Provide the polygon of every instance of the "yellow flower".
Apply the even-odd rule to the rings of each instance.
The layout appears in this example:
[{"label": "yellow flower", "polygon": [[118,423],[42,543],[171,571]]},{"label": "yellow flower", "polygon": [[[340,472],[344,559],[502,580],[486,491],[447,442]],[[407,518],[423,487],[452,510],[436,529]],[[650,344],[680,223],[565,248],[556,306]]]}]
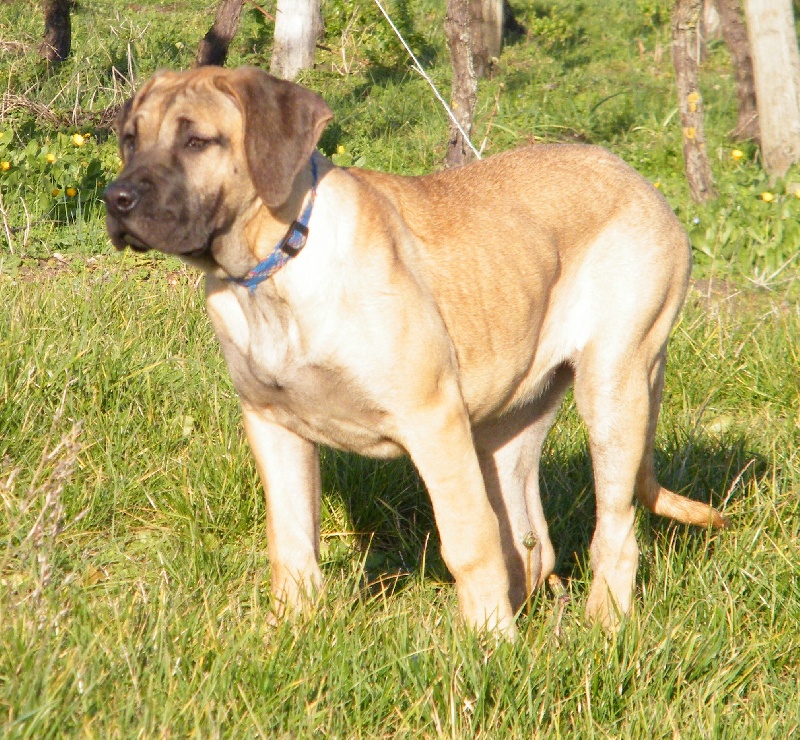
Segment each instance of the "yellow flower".
[{"label": "yellow flower", "polygon": [[60,190],[59,188],[54,188],[51,193],[53,197],[55,197],[59,195],[61,191]]},{"label": "yellow flower", "polygon": [[770,192],[766,191],[761,194],[761,200],[767,203],[771,203],[774,199],[774,195]]},{"label": "yellow flower", "polygon": [[656,189],[660,189],[661,188],[661,184],[660,181],[657,181],[653,183],[653,185]]},{"label": "yellow flower", "polygon": [[72,141],[74,145],[79,147],[85,145],[85,137],[78,133],[77,133],[72,136]]},{"label": "yellow flower", "polygon": [[736,161],[737,161],[741,160],[744,156],[744,152],[738,149],[733,149],[731,152],[731,157]]},{"label": "yellow flower", "polygon": [[694,140],[696,135],[696,131],[695,127],[690,126],[683,129],[684,136],[690,140]]},{"label": "yellow flower", "polygon": [[47,163],[51,164],[55,162],[57,158],[55,154],[51,153],[46,154],[46,159]]},{"label": "yellow flower", "polygon": [[340,154],[344,154],[345,152],[345,146],[341,144],[337,146],[337,153]]},{"label": "yellow flower", "polygon": [[697,91],[693,91],[687,96],[687,100],[690,112],[696,112],[699,103],[701,99],[700,95]]},{"label": "yellow flower", "polygon": [[0,162],[0,170],[4,171],[8,171],[11,167],[11,163],[8,161],[4,161]]},{"label": "yellow flower", "polygon": [[77,191],[74,187],[69,187],[66,189],[66,193],[68,197],[74,197],[77,195]]}]

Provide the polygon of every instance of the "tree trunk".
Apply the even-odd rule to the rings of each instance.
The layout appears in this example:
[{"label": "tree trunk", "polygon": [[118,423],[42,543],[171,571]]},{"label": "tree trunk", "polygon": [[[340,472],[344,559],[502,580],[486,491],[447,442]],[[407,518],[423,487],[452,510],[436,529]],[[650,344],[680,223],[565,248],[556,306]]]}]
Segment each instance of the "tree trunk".
[{"label": "tree trunk", "polygon": [[315,46],[323,28],[320,7],[320,0],[278,0],[274,38],[274,44],[270,68],[271,73],[284,79],[293,80],[301,69],[313,68]]},{"label": "tree trunk", "polygon": [[501,51],[504,22],[504,0],[469,0],[470,18],[470,31],[473,67],[477,77],[484,77],[491,71],[493,60],[498,59]]},{"label": "tree trunk", "polygon": [[[473,65],[471,42],[469,0],[447,0],[445,31],[450,52],[453,77],[451,99],[451,108],[461,127],[468,137],[471,133],[474,111],[477,99],[477,79]],[[474,155],[467,140],[455,124],[451,123],[448,147],[445,163],[447,167],[459,166],[473,159]]]},{"label": "tree trunk", "polygon": [[222,0],[218,8],[214,23],[199,44],[195,60],[195,66],[224,65],[227,58],[229,46],[238,29],[242,7],[244,0]]},{"label": "tree trunk", "polygon": [[708,42],[719,35],[720,27],[720,19],[715,0],[701,0],[700,27],[700,55],[698,60],[698,64],[702,64],[708,56]]},{"label": "tree trunk", "polygon": [[717,196],[706,150],[703,123],[703,105],[698,83],[698,64],[701,46],[700,27],[701,0],[676,0],[672,24],[673,42],[672,46],[683,138],[683,150],[686,174],[692,197],[697,202],[704,202]]},{"label": "tree trunk", "polygon": [[800,58],[793,15],[792,0],[745,0],[747,30],[751,48],[761,140],[761,150],[764,167],[772,177],[783,177],[791,165],[800,159]]},{"label": "tree trunk", "polygon": [[708,41],[711,39],[717,38],[721,30],[721,22],[720,13],[718,7],[719,3],[718,0],[703,0],[701,17],[702,21],[702,33],[704,41]]},{"label": "tree trunk", "polygon": [[741,13],[741,0],[716,0],[723,38],[731,56],[735,72],[738,104],[738,117],[737,126],[732,135],[736,140],[759,139],[759,129],[753,68],[753,64],[745,25]]},{"label": "tree trunk", "polygon": [[40,56],[51,62],[60,62],[66,60],[70,52],[71,42],[70,0],[43,0],[42,4],[45,26],[45,34],[39,49]]}]

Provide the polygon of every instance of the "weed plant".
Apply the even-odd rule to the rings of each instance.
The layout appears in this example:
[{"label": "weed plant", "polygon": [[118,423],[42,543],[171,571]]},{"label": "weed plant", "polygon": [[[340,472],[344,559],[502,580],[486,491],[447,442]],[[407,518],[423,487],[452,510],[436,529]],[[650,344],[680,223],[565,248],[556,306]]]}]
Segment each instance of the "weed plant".
[{"label": "weed plant", "polygon": [[[106,239],[99,195],[120,164],[109,126],[115,108],[157,67],[187,67],[214,14],[213,2],[79,3],[73,14],[73,56],[61,66],[47,68],[35,55],[42,29],[38,2],[0,3],[0,68],[5,82],[0,131],[0,714],[3,737],[528,737],[785,738],[800,730],[800,503],[800,314],[797,303],[798,213],[793,171],[781,182],[766,181],[754,145],[728,139],[736,116],[733,74],[725,47],[712,38],[702,67],[708,146],[721,197],[704,207],[691,202],[683,176],[669,44],[669,3],[665,0],[513,2],[526,31],[509,40],[492,78],[481,82],[474,140],[487,154],[534,141],[585,141],[608,146],[658,185],[688,229],[695,249],[695,281],[673,337],[656,452],[660,479],[668,486],[724,509],[733,526],[720,534],[678,526],[641,512],[636,526],[642,553],[634,613],[613,638],[582,622],[594,504],[584,429],[569,399],[545,448],[541,482],[564,593],[537,592],[519,619],[520,639],[508,645],[463,629],[424,490],[409,462],[379,463],[323,450],[322,566],[329,585],[314,615],[272,626],[263,496],[240,426],[237,400],[205,315],[199,277],[170,258],[114,252]],[[302,82],[323,94],[337,114],[320,145],[336,161],[415,175],[441,166],[448,122],[372,4],[325,0],[326,37]],[[388,6],[439,88],[446,93],[450,77],[440,1],[398,0]],[[258,7],[248,4],[228,63],[268,66],[272,25]]]}]

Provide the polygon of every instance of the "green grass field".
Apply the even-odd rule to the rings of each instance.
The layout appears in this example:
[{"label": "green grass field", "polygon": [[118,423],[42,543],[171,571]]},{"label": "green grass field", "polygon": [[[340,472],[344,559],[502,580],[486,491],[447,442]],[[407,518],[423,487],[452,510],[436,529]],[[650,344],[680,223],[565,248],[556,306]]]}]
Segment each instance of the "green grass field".
[{"label": "green grass field", "polygon": [[[673,337],[656,452],[660,478],[667,486],[724,509],[733,527],[714,533],[674,525],[642,512],[636,527],[642,552],[634,613],[614,638],[583,624],[594,505],[584,428],[568,401],[547,444],[542,473],[545,504],[567,598],[542,590],[519,619],[520,639],[510,645],[470,634],[459,623],[454,589],[442,563],[428,500],[409,462],[378,463],[325,450],[323,458],[323,567],[329,586],[315,616],[271,627],[263,495],[240,428],[237,400],[204,312],[199,276],[168,258],[115,253],[106,239],[99,193],[116,172],[119,160],[103,114],[159,66],[187,67],[215,12],[213,1],[81,3],[74,14],[73,58],[50,71],[35,56],[41,25],[37,2],[0,3],[0,66],[5,94],[0,129],[0,299],[0,734],[5,737],[121,737],[787,738],[800,731],[800,264],[800,204],[787,181],[768,183],[754,147],[727,139],[735,124],[735,85],[725,47],[712,40],[702,72],[710,154],[721,197],[703,208],[692,203],[683,179],[665,0],[514,2],[531,33],[508,44],[494,79],[482,81],[474,138],[489,154],[533,140],[584,140],[610,147],[660,186],[693,237],[696,279]],[[447,120],[371,4],[325,0],[327,36],[304,83],[324,94],[337,115],[321,146],[338,161],[415,174],[439,167],[445,151]],[[389,6],[443,92],[450,83],[441,2],[397,0]],[[229,64],[268,64],[271,28],[260,11],[248,4]]]}]

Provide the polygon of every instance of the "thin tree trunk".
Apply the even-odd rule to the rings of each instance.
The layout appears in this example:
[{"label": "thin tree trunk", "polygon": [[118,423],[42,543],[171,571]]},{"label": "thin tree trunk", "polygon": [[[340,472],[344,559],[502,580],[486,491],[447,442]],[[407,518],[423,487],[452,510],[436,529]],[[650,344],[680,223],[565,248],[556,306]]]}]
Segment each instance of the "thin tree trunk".
[{"label": "thin tree trunk", "polygon": [[792,8],[792,0],[745,0],[747,30],[751,48],[761,140],[761,150],[764,167],[772,177],[782,177],[793,163],[800,161],[800,58]]},{"label": "thin tree trunk", "polygon": [[70,52],[71,40],[70,0],[43,0],[42,4],[45,26],[45,33],[39,49],[40,56],[51,62],[58,62],[66,60]]},{"label": "thin tree trunk", "polygon": [[759,139],[759,129],[753,63],[748,40],[746,27],[743,19],[740,0],[716,0],[717,9],[719,13],[723,38],[731,56],[734,68],[737,88],[738,114],[737,126],[732,135],[735,139]]},{"label": "thin tree trunk", "polygon": [[712,39],[717,38],[721,30],[721,21],[718,6],[718,0],[703,0],[701,16],[702,20],[702,31],[703,37],[706,42]]},{"label": "thin tree trunk", "polygon": [[273,53],[271,60],[270,71],[275,75],[292,81],[301,69],[313,68],[316,41],[321,34],[323,26],[320,9],[320,0],[278,0],[275,28]]},{"label": "thin tree trunk", "polygon": [[494,60],[499,58],[502,46],[502,38],[504,26],[504,0],[470,0],[469,4],[470,14],[470,28],[472,59],[475,73],[477,77],[483,77],[490,73]]},{"label": "thin tree trunk", "polygon": [[[474,111],[477,99],[477,78],[473,64],[472,57],[469,0],[447,0],[447,9],[445,23],[445,31],[450,52],[453,75],[451,105],[454,114],[468,138],[471,134]],[[473,159],[474,155],[467,141],[455,125],[451,123],[448,147],[445,163],[449,168],[459,166]]]},{"label": "thin tree trunk", "polygon": [[700,26],[701,0],[676,0],[672,24],[673,40],[672,48],[683,137],[683,150],[686,174],[692,197],[697,202],[705,202],[717,195],[706,151],[703,120],[703,103],[698,84],[698,65],[701,47]]},{"label": "thin tree trunk", "polygon": [[222,0],[218,8],[213,26],[206,34],[199,44],[195,60],[195,66],[217,65],[221,66],[225,64],[230,44],[238,29],[242,7],[244,0]]}]

